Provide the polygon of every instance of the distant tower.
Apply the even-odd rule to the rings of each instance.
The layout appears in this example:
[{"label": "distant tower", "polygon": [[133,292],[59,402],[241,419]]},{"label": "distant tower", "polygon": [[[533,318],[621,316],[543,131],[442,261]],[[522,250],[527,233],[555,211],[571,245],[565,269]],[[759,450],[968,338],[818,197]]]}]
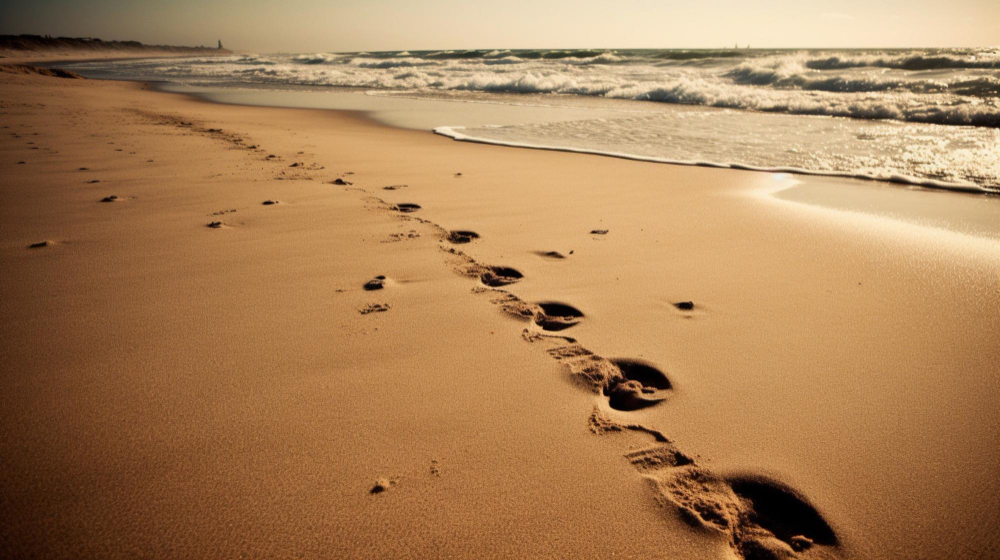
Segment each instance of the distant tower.
[{"label": "distant tower", "polygon": [[218,40],[218,49],[223,49],[223,44],[222,46],[221,40]]}]

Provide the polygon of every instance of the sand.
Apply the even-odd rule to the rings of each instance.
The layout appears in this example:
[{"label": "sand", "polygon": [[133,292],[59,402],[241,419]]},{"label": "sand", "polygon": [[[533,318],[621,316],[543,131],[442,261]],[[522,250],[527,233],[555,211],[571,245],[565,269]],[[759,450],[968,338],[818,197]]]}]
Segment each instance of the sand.
[{"label": "sand", "polygon": [[1000,555],[1000,390],[1000,251],[996,240],[773,195],[788,179],[768,174],[662,165],[590,156],[459,143],[426,132],[389,128],[349,112],[216,105],[131,84],[1,72],[3,204],[0,214],[1,491],[5,515],[0,551],[4,557],[263,557],[988,558]]}]

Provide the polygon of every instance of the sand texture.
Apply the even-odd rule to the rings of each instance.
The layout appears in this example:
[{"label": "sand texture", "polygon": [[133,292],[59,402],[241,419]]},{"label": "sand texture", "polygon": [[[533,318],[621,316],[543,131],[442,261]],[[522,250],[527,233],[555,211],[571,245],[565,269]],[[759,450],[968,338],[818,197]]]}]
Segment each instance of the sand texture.
[{"label": "sand texture", "polygon": [[876,558],[988,558],[1000,556],[1000,244],[996,241],[773,197],[780,180],[768,174],[658,164],[466,143],[371,123],[359,113],[215,105],[133,84],[66,78],[10,67],[0,74],[0,162],[4,203],[0,212],[0,434],[1,556],[59,558]]}]

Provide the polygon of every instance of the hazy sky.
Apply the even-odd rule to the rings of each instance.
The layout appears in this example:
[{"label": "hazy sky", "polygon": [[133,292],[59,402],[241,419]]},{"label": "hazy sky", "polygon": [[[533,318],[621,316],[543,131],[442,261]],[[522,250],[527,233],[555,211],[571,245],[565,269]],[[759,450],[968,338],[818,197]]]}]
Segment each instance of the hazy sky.
[{"label": "hazy sky", "polygon": [[302,52],[374,50],[497,48],[666,48],[723,47],[738,43],[755,47],[853,47],[1000,46],[1000,0],[776,0],[755,2],[746,0],[575,0],[514,0],[495,2],[445,0],[0,0],[0,34],[26,33],[136,40],[151,44],[214,45],[217,39],[236,50]]}]

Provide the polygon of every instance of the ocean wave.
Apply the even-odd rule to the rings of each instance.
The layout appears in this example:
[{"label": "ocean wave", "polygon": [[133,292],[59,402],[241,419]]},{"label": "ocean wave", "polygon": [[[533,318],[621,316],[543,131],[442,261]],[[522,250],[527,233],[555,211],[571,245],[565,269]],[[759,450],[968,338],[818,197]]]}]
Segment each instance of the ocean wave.
[{"label": "ocean wave", "polygon": [[712,84],[697,80],[675,82],[670,87],[656,86],[645,88],[637,86],[608,92],[607,97],[760,111],[804,115],[830,116],[869,119],[886,119],[937,124],[982,126],[995,128],[1000,127],[1000,106],[966,103],[954,98],[949,104],[934,100],[923,100],[913,95],[898,95],[894,96],[874,94],[861,96],[813,95],[795,95],[776,90],[762,89],[752,92]]},{"label": "ocean wave", "polygon": [[922,70],[955,69],[1000,69],[1000,57],[980,54],[969,54],[961,56],[940,54],[928,54],[918,55],[907,54],[892,56],[867,55],[855,56],[835,56],[807,61],[806,66],[812,69],[821,70],[846,69],[864,67],[874,67],[917,71]]},{"label": "ocean wave", "polygon": [[410,57],[395,59],[384,59],[358,58],[351,59],[349,63],[360,68],[389,69],[393,68],[410,67],[435,66],[439,65],[439,62]]},{"label": "ocean wave", "polygon": [[340,62],[342,59],[341,55],[321,53],[317,53],[315,54],[304,54],[293,57],[292,61],[299,64],[305,64],[309,65],[314,64],[327,64]]},{"label": "ocean wave", "polygon": [[948,84],[949,91],[957,95],[963,95],[983,97],[1000,97],[1000,77],[997,78],[983,77],[974,79],[954,81]]},{"label": "ocean wave", "polygon": [[525,60],[516,56],[503,56],[505,57],[487,58],[482,61],[486,65],[499,65],[520,64],[525,62]]},{"label": "ocean wave", "polygon": [[606,52],[592,57],[582,57],[579,59],[566,60],[569,64],[612,64],[621,63],[630,60],[626,57],[620,56],[611,52]]},{"label": "ocean wave", "polygon": [[483,58],[485,51],[474,50],[456,51],[446,50],[448,51],[439,51],[421,55],[425,58],[437,60],[471,59]]},{"label": "ocean wave", "polygon": [[735,49],[733,50],[672,50],[653,54],[652,58],[661,60],[684,61],[692,60],[742,58],[746,57],[749,53]]},{"label": "ocean wave", "polygon": [[[870,76],[854,77],[833,76],[829,77],[805,69],[802,65],[797,63],[783,62],[762,67],[750,64],[743,64],[723,74],[723,76],[732,80],[736,84],[762,86],[771,86],[779,88],[791,88],[837,92],[875,92],[906,88],[908,81],[895,79],[886,80]],[[945,84],[938,84],[937,89],[941,89]]]},{"label": "ocean wave", "polygon": [[526,60],[552,60],[597,58],[610,52],[603,49],[576,49],[572,50],[495,50],[437,51],[421,55],[425,58],[437,60],[467,60],[493,58],[513,55]]}]

